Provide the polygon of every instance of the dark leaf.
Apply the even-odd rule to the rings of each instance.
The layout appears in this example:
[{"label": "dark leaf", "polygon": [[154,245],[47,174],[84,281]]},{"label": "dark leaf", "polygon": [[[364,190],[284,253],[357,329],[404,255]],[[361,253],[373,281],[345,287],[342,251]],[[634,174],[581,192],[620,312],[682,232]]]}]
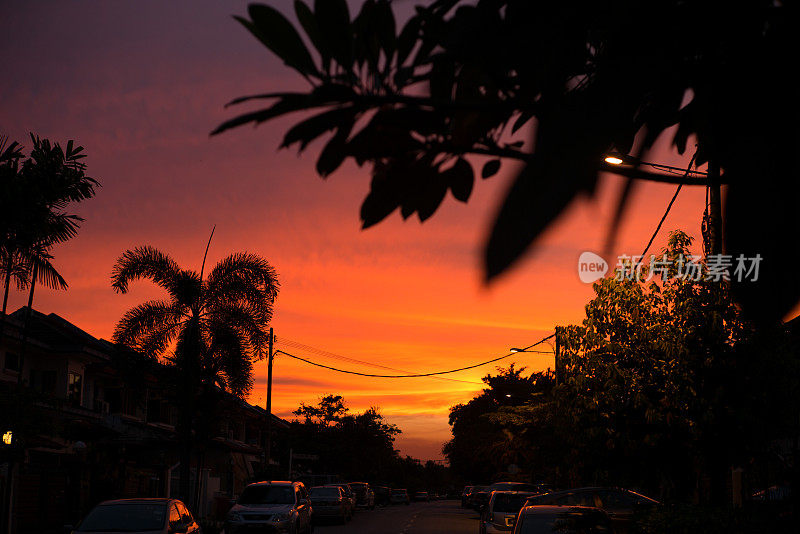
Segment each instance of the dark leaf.
[{"label": "dark leaf", "polygon": [[321,44],[330,51],[333,58],[346,70],[350,70],[353,64],[353,33],[351,25],[349,12],[346,0],[315,0],[314,9],[319,31]]},{"label": "dark leaf", "polygon": [[328,72],[330,64],[330,53],[323,45],[321,39],[318,26],[317,21],[310,7],[301,0],[295,0],[294,6],[297,18],[306,34],[320,55],[322,61],[323,71]]},{"label": "dark leaf", "polygon": [[311,56],[302,40],[292,24],[277,10],[269,6],[261,4],[250,4],[247,9],[252,22],[239,17],[235,17],[265,45],[289,66],[304,74],[319,74]]},{"label": "dark leaf", "polygon": [[376,224],[384,219],[396,209],[400,205],[401,197],[401,192],[399,186],[400,181],[392,178],[391,168],[385,164],[377,163],[373,170],[373,175],[370,192],[365,199],[361,207],[361,212],[362,228],[365,229]]},{"label": "dark leaf", "polygon": [[387,59],[386,66],[390,64],[397,47],[396,25],[391,3],[387,0],[379,0],[375,9],[376,25],[376,31],[382,48]]},{"label": "dark leaf", "polygon": [[452,60],[443,56],[435,58],[430,75],[430,94],[433,98],[448,101],[452,99],[453,95],[453,88],[455,81],[455,66]]},{"label": "dark leaf", "polygon": [[339,127],[336,133],[323,149],[318,159],[316,166],[317,171],[323,178],[328,176],[334,172],[342,163],[348,154],[347,147],[347,140],[353,125],[353,121]]},{"label": "dark leaf", "polygon": [[403,64],[409,56],[415,45],[419,34],[420,24],[420,20],[418,16],[414,16],[405,24],[398,38],[397,47],[397,63],[399,66]]},{"label": "dark leaf", "polygon": [[415,207],[420,222],[424,222],[432,216],[441,204],[445,197],[448,187],[446,180],[434,167],[422,175],[421,189],[413,195],[414,201],[407,197],[404,202],[407,201]]},{"label": "dark leaf", "polygon": [[248,113],[239,116],[225,122],[212,131],[210,135],[215,135],[227,130],[250,122],[261,123],[287,113],[310,108],[320,104],[308,96],[301,94],[283,98],[269,108]]},{"label": "dark leaf", "polygon": [[443,173],[454,197],[461,202],[467,202],[470,196],[474,185],[474,175],[472,167],[464,158],[458,158],[453,166]]},{"label": "dark leaf", "polygon": [[511,132],[512,134],[515,133],[530,120],[534,117],[534,113],[531,111],[523,111],[517,119],[512,127]]},{"label": "dark leaf", "polygon": [[[535,161],[522,169],[508,193],[494,223],[484,254],[486,281],[491,280],[503,272],[522,255],[547,226],[562,212],[578,192],[585,181],[576,176],[571,175],[572,165],[564,165],[563,169],[550,167],[551,172],[545,172]],[[586,168],[584,172],[594,176],[592,169]]]},{"label": "dark leaf", "polygon": [[297,124],[287,132],[281,145],[281,148],[288,147],[295,143],[300,143],[299,151],[303,151],[309,143],[321,135],[342,126],[353,122],[356,111],[352,106],[345,108],[337,108],[316,115]]},{"label": "dark leaf", "polygon": [[495,175],[499,171],[501,164],[501,159],[495,159],[491,160],[484,164],[481,175],[483,179],[489,178]]}]

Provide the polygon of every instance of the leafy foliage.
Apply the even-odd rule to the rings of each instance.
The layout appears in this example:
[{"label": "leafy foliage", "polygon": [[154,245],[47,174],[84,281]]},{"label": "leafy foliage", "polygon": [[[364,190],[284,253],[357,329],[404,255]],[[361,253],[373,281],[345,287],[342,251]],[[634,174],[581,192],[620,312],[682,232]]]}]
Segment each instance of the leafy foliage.
[{"label": "leafy foliage", "polygon": [[[454,437],[449,450],[470,439],[470,431],[479,434],[484,442],[506,443],[493,457],[515,450],[526,452],[516,456],[530,476],[566,486],[586,484],[623,485],[646,488],[665,497],[688,500],[704,478],[711,481],[710,498],[719,499],[725,492],[725,480],[731,466],[747,466],[767,454],[774,441],[795,435],[800,407],[793,390],[800,373],[795,344],[784,328],[758,331],[742,320],[725,283],[676,278],[648,282],[607,278],[594,283],[595,298],[587,305],[584,323],[559,329],[560,356],[558,384],[533,399],[504,408],[489,400],[492,392],[497,399],[501,381],[467,405],[474,411],[464,428],[459,428],[464,407],[455,406],[451,413]],[[691,239],[682,232],[673,232],[663,253],[672,259],[690,253]]]},{"label": "leafy foliage", "polygon": [[169,255],[148,246],[125,251],[115,264],[112,274],[112,286],[118,293],[127,293],[130,281],[148,278],[167,291],[169,299],[146,302],[126,311],[114,330],[114,341],[153,358],[162,358],[181,369],[189,382],[190,392],[201,385],[216,386],[243,398],[252,387],[252,360],[262,355],[268,341],[268,326],[272,316],[273,303],[280,289],[275,269],[264,259],[256,255],[244,253],[234,254],[220,261],[203,281],[196,271],[181,269]]},{"label": "leafy foliage", "polygon": [[[313,140],[332,132],[318,159],[317,170],[324,178],[334,172],[346,158],[371,166],[373,181],[360,213],[365,228],[374,225],[399,208],[404,219],[416,213],[422,222],[434,214],[449,189],[460,202],[469,198],[475,174],[467,155],[491,156],[480,172],[484,179],[498,173],[502,159],[522,162],[496,219],[485,249],[485,272],[488,280],[507,270],[576,197],[594,192],[604,153],[614,150],[646,159],[656,139],[671,128],[673,146],[682,154],[691,141],[697,141],[697,165],[712,161],[722,168],[729,190],[725,212],[727,248],[732,254],[763,255],[765,266],[758,284],[734,284],[734,292],[752,317],[766,322],[779,320],[799,299],[800,280],[781,268],[785,261],[798,263],[800,252],[786,246],[799,228],[792,211],[800,189],[793,158],[799,135],[792,118],[798,114],[798,102],[784,74],[797,56],[798,10],[792,5],[764,0],[730,3],[672,0],[657,2],[548,2],[525,0],[434,0],[401,25],[395,20],[389,0],[366,0],[353,18],[345,0],[316,0],[313,9],[301,0],[294,1],[295,12],[308,43],[281,13],[265,5],[251,4],[248,19],[237,17],[263,44],[313,85],[309,92],[260,94],[236,99],[232,104],[261,99],[276,101],[271,107],[241,115],[218,126],[214,134],[248,123],[260,123],[294,111],[320,111],[289,130],[281,146],[298,145],[301,151]],[[641,168],[618,171],[631,177],[642,177]],[[630,195],[622,196],[618,214]]]},{"label": "leafy foliage", "polygon": [[9,289],[13,280],[19,290],[31,286],[31,299],[34,285],[37,281],[52,289],[67,289],[67,283],[52,264],[51,247],[75,237],[83,219],[67,211],[70,205],[93,197],[99,182],[86,175],[86,165],[82,160],[86,157],[81,146],[77,146],[70,140],[64,149],[58,144],[31,134],[32,150],[26,158],[22,146],[16,142],[9,143],[7,137],[0,137],[0,273],[3,279],[4,294],[2,311],[4,320]]},{"label": "leafy foliage", "polygon": [[291,442],[303,444],[303,452],[316,454],[320,457],[316,463],[328,473],[337,473],[355,480],[377,480],[387,475],[389,468],[398,457],[393,445],[395,437],[402,431],[396,426],[386,422],[376,406],[361,413],[351,413],[341,395],[328,395],[321,397],[317,405],[302,405],[292,413],[304,419],[291,422]]}]

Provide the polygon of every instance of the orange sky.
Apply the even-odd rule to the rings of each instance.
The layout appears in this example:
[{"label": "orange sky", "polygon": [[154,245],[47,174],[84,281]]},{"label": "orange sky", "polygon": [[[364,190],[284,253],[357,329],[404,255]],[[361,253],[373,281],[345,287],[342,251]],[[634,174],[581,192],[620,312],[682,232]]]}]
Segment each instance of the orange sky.
[{"label": "orange sky", "polygon": [[[408,371],[427,372],[462,366],[505,354],[510,346],[528,345],[552,332],[553,326],[580,321],[592,289],[577,278],[577,258],[583,250],[601,250],[619,179],[605,179],[597,199],[578,201],[541,242],[536,252],[488,289],[480,283],[479,251],[500,194],[508,185],[509,168],[489,181],[478,182],[468,206],[449,197],[436,215],[423,225],[395,214],[369,231],[359,231],[358,209],[370,183],[368,171],[349,164],[324,182],[313,173],[318,144],[301,156],[276,149],[291,119],[256,129],[245,127],[209,140],[208,132],[232,113],[221,105],[241,94],[298,87],[299,82],[227,16],[245,11],[245,2],[218,3],[207,1],[164,6],[159,3],[46,3],[8,5],[0,25],[0,42],[8,75],[0,83],[0,132],[25,143],[27,130],[55,140],[75,139],[86,147],[90,174],[103,182],[97,197],[76,210],[87,219],[78,237],[55,251],[57,266],[71,285],[66,293],[37,289],[36,309],[59,314],[94,335],[107,338],[124,310],[161,293],[148,282],[134,284],[128,295],[115,295],[108,284],[113,261],[127,248],[148,243],[170,253],[183,267],[199,269],[209,231],[217,225],[208,260],[214,262],[232,252],[246,250],[263,255],[278,269],[282,285],[274,323],[279,348],[301,355],[305,353],[280,344],[282,339]],[[469,400],[480,388],[480,377],[495,370],[492,365],[451,375],[462,382],[427,378],[387,380],[340,375],[279,356],[275,360],[274,410],[286,418],[298,405],[330,392],[343,395],[353,411],[375,406],[404,432],[396,442],[402,452],[423,458],[441,458],[441,444],[449,438],[448,406]],[[645,185],[636,193],[615,253],[640,254],[672,194],[674,186]],[[684,189],[663,229],[681,228],[698,237],[703,201],[703,189]],[[507,360],[539,370],[552,366],[552,356],[527,354]],[[261,363],[251,401],[264,403],[265,366]],[[312,354],[319,362],[371,373],[378,370]],[[663,149],[656,159],[679,164],[683,160]],[[11,309],[24,303],[23,294],[12,294]]]}]

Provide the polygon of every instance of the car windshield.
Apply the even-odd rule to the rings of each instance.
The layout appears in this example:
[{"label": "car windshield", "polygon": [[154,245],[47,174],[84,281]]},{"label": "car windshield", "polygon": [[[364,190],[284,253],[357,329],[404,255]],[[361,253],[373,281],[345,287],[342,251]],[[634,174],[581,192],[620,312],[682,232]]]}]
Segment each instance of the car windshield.
[{"label": "car windshield", "polygon": [[76,532],[130,532],[159,530],[165,527],[167,505],[164,501],[159,503],[130,503],[101,505],[94,508],[82,522]]},{"label": "car windshield", "polygon": [[252,486],[245,488],[238,501],[239,504],[247,505],[258,504],[294,504],[294,492],[293,488],[284,486]]},{"label": "car windshield", "polygon": [[523,506],[526,501],[532,494],[512,494],[500,493],[494,495],[493,511],[503,513],[517,513]]},{"label": "car windshield", "polygon": [[312,498],[337,498],[340,496],[340,492],[338,488],[315,487],[310,489],[310,495]]}]

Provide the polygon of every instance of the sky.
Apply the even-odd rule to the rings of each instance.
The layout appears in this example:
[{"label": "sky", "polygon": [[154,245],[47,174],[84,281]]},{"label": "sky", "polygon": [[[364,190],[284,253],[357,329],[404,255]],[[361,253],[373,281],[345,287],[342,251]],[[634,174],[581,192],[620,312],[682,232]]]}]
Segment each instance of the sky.
[{"label": "sky", "polygon": [[[254,129],[247,126],[210,138],[209,131],[238,112],[223,105],[239,95],[304,88],[304,83],[230,17],[246,14],[246,2],[199,1],[167,3],[151,1],[5,2],[0,32],[6,74],[0,81],[0,132],[29,146],[28,132],[64,143],[71,138],[85,147],[89,174],[103,183],[95,198],[74,208],[85,219],[78,237],[54,250],[55,264],[70,285],[64,293],[37,288],[34,308],[46,313],[56,313],[97,337],[110,338],[116,321],[129,307],[163,294],[149,282],[134,283],[126,296],[113,293],[109,282],[113,263],[126,249],[148,244],[167,252],[183,267],[199,270],[211,228],[216,226],[207,261],[212,264],[236,251],[260,253],[277,269],[282,287],[273,319],[278,348],[329,365],[368,373],[391,374],[395,371],[343,361],[332,354],[418,374],[456,368],[507,354],[510,347],[529,345],[552,333],[554,326],[580,322],[593,291],[577,277],[577,258],[584,251],[601,252],[621,179],[606,175],[595,197],[580,199],[539,239],[535,250],[489,287],[483,283],[479,257],[491,220],[515,170],[507,164],[493,179],[478,182],[468,205],[448,197],[435,216],[421,225],[415,217],[403,222],[398,212],[370,230],[360,230],[359,207],[369,188],[369,170],[348,163],[324,181],[313,171],[319,143],[303,154],[277,149],[283,134],[297,119],[279,120]],[[278,354],[274,364],[273,411],[286,419],[302,402],[309,404],[330,393],[343,395],[351,411],[375,407],[404,432],[395,441],[400,452],[424,459],[441,459],[441,445],[449,439],[448,409],[469,400],[482,389],[481,377],[513,362],[534,371],[553,367],[553,355],[528,353],[443,378],[381,379],[345,375],[314,367]],[[637,188],[609,263],[619,254],[640,254],[668,204],[675,186],[648,183]],[[668,230],[680,228],[699,239],[704,189],[687,187],[682,191],[654,245],[662,247]],[[266,397],[266,365],[259,361],[250,401],[263,405]],[[665,136],[651,159],[684,166],[688,159],[671,152]],[[26,294],[11,295],[11,309],[24,305]],[[272,3],[287,8],[289,1]]]}]

